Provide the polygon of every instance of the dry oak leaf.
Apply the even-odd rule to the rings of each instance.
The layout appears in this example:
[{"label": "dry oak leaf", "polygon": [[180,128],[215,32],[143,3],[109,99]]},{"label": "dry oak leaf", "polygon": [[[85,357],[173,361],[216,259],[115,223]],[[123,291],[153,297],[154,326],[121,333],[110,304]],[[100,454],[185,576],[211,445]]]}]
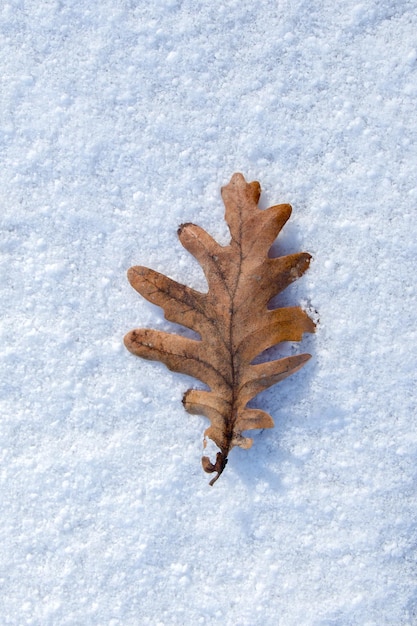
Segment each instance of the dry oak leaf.
[{"label": "dry oak leaf", "polygon": [[179,283],[151,269],[138,266],[129,269],[128,276],[131,285],[148,300],[164,309],[166,319],[196,331],[202,339],[198,340],[151,329],[139,329],[129,332],[124,339],[127,349],[137,356],[163,362],[169,369],[195,377],[207,385],[210,390],[187,390],[182,401],[188,413],[205,415],[211,423],[204,434],[219,447],[214,464],[206,455],[202,459],[204,471],[217,474],[209,484],[216,481],[225,468],[230,450],[235,446],[249,448],[254,441],[241,433],[248,430],[274,427],[272,417],[264,411],[247,407],[247,403],[259,393],[300,369],[311,356],[307,353],[256,364],[251,363],[260,353],[282,341],[300,341],[304,332],[314,332],[315,324],[300,307],[288,307],[271,310],[267,308],[268,302],[307,270],[311,257],[307,252],[269,259],[268,253],[275,239],[291,214],[291,205],[283,204],[260,210],[257,205],[260,195],[259,182],[247,183],[242,174],[236,173],[221,191],[226,210],[224,215],[231,234],[231,243],[222,247],[203,229],[191,223],[182,224],[178,231],[180,242],[197,260],[203,268],[209,286],[208,293],[202,293]]}]

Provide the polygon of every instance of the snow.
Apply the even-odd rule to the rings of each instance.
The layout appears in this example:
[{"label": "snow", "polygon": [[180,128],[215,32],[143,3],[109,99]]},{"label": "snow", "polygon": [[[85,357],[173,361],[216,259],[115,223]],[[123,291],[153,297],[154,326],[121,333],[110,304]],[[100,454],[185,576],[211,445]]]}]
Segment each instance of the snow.
[{"label": "snow", "polygon": [[[417,623],[416,543],[416,296],[417,16],[412,0],[280,1],[127,0],[6,0],[0,7],[1,289],[0,571],[2,624],[17,626],[195,626],[412,626]],[[281,236],[278,251],[310,251],[315,259],[307,275],[287,290],[280,302],[317,309],[320,321],[317,335],[305,338],[299,349],[314,355],[302,371],[259,396],[255,404],[273,415],[277,427],[257,434],[252,450],[233,449],[226,471],[212,489],[200,465],[205,419],[185,413],[180,398],[195,381],[128,354],[121,341],[126,331],[143,326],[174,330],[161,313],[130,289],[125,272],[132,264],[144,264],[204,291],[203,272],[175,238],[178,225],[189,220],[204,227],[222,244],[229,240],[219,190],[236,170],[263,186],[262,206],[290,201],[294,214]]]}]

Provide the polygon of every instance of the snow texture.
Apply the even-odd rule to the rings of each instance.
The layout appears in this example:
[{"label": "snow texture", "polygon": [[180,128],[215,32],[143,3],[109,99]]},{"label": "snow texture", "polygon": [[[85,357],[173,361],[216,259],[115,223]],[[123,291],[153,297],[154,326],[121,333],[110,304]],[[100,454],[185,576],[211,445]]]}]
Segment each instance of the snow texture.
[{"label": "snow texture", "polygon": [[[225,0],[221,3],[198,0],[5,0],[0,5],[1,289],[0,554],[1,624],[7,626],[412,626],[417,624],[416,365],[417,17],[414,0],[320,0]],[[281,301],[319,311],[318,334],[282,351],[310,351],[314,358],[297,374],[259,396],[253,404],[272,413],[277,427],[257,434],[252,450],[233,449],[227,470],[212,489],[200,465],[205,418],[186,414],[181,404],[182,393],[197,382],[130,355],[121,344],[124,333],[138,326],[177,330],[128,285],[125,272],[132,264],[144,264],[204,291],[203,271],[175,238],[178,224],[192,220],[224,244],[229,240],[219,190],[236,170],[263,186],[262,206],[289,201],[295,209],[276,250],[283,252],[310,251],[315,259],[307,275],[286,291]]]}]

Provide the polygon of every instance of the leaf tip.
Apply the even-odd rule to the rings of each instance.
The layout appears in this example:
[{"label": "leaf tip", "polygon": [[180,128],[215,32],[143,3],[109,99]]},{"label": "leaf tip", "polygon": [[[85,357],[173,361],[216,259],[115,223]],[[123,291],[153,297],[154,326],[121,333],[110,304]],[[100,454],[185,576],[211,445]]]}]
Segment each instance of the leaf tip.
[{"label": "leaf tip", "polygon": [[280,210],[281,221],[285,224],[287,222],[291,215],[293,210],[291,205],[287,203],[279,205],[278,206]]},{"label": "leaf tip", "polygon": [[127,276],[129,283],[132,283],[132,281],[135,275],[134,267],[130,267],[127,271]]},{"label": "leaf tip", "polygon": [[133,354],[137,355],[138,345],[138,332],[136,329],[129,332],[124,336],[123,340],[124,344],[128,351],[132,353]]},{"label": "leaf tip", "polygon": [[142,281],[144,275],[147,270],[147,268],[140,266],[131,266],[127,271],[127,277],[129,282],[134,289],[137,290]]},{"label": "leaf tip", "polygon": [[180,225],[177,230],[177,234],[180,239],[182,233],[188,226],[192,226],[192,224],[188,222],[181,224]]},{"label": "leaf tip", "polygon": [[221,188],[221,192],[222,198],[229,193],[234,194],[241,192],[245,193],[251,200],[257,203],[260,197],[261,193],[261,187],[259,181],[253,181],[248,183],[242,173],[238,172],[233,174],[228,184]]}]

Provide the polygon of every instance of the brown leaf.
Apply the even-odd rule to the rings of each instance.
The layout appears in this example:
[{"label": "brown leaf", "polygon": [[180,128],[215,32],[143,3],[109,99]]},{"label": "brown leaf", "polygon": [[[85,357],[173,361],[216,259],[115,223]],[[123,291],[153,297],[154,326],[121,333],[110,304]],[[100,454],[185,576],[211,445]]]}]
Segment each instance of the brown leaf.
[{"label": "brown leaf", "polygon": [[230,450],[235,446],[250,448],[253,439],[245,437],[242,431],[274,427],[273,419],[264,411],[245,407],[254,396],[300,369],[311,355],[303,354],[254,365],[253,361],[260,353],[282,341],[300,341],[304,332],[314,332],[315,324],[300,307],[289,307],[270,310],[266,306],[273,297],[302,275],[307,270],[311,256],[304,252],[272,259],[268,257],[269,249],[291,213],[291,205],[283,204],[260,210],[257,205],[261,188],[258,182],[247,183],[241,174],[234,174],[229,184],[221,189],[226,210],[225,217],[231,233],[231,243],[222,247],[201,228],[191,223],[183,224],[178,232],[181,243],[197,260],[203,268],[209,287],[207,294],[199,292],[146,267],[131,267],[127,273],[131,285],[149,301],[163,307],[166,319],[196,331],[202,339],[196,340],[165,332],[148,329],[132,330],[124,339],[127,349],[137,356],[163,362],[169,369],[195,377],[207,385],[211,391],[190,389],[184,394],[183,405],[189,413],[205,415],[211,422],[204,434],[220,448],[214,464],[205,455],[202,460],[204,471],[217,474],[210,484],[214,483],[225,468]]}]

